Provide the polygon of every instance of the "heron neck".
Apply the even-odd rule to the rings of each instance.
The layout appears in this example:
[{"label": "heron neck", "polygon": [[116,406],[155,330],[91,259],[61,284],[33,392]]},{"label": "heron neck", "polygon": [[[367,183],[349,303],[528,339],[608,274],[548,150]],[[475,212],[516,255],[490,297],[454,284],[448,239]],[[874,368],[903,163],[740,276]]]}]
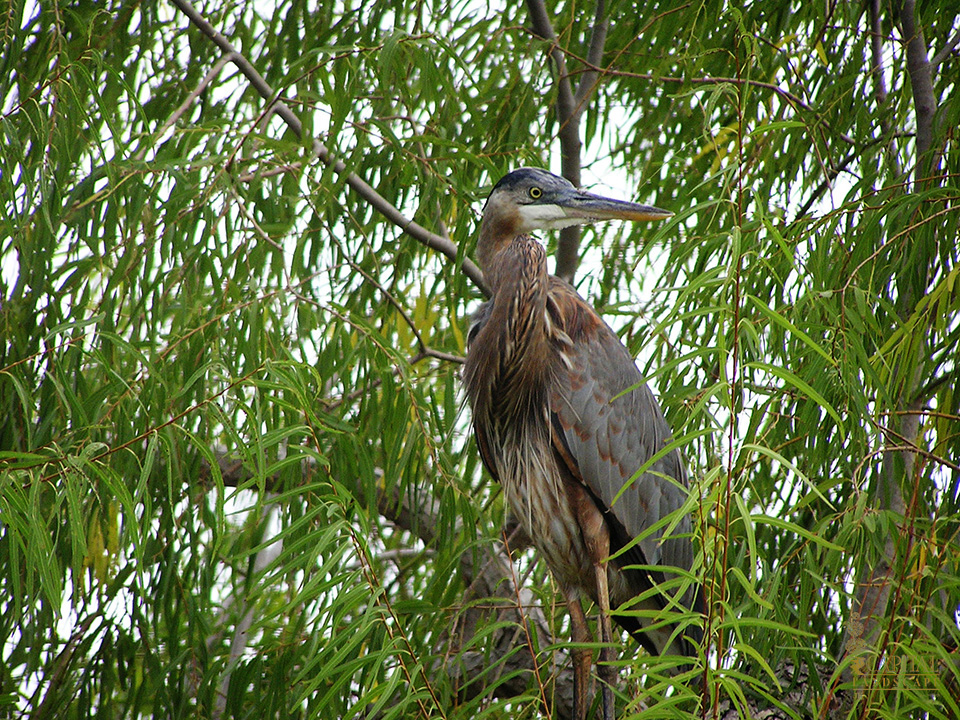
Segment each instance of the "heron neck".
[{"label": "heron neck", "polygon": [[488,315],[472,341],[465,368],[464,377],[476,418],[488,418],[501,413],[510,413],[514,416],[532,417],[542,410],[547,384],[551,371],[546,307],[550,281],[546,268],[545,251],[539,243],[530,237],[519,236],[502,241],[498,252],[490,257],[484,267],[486,281],[492,292]]},{"label": "heron neck", "polygon": [[519,235],[506,243],[494,257],[489,267],[488,279],[493,295],[492,300],[491,325],[499,330],[503,359],[509,362],[530,362],[531,357],[543,359],[541,344],[546,341],[545,313],[549,280],[546,265],[546,254],[542,245],[531,237]]},{"label": "heron neck", "polygon": [[531,294],[542,294],[546,291],[547,279],[546,254],[542,245],[532,237],[521,235],[508,240],[501,240],[495,244],[495,252],[482,266],[495,304],[499,301],[507,301],[517,295],[523,295],[522,300],[532,300]]},{"label": "heron neck", "polygon": [[494,285],[496,281],[493,277],[501,255],[508,245],[519,239],[516,225],[517,217],[499,211],[495,208],[485,208],[483,219],[481,223],[476,253],[477,259],[492,293],[495,293]]}]

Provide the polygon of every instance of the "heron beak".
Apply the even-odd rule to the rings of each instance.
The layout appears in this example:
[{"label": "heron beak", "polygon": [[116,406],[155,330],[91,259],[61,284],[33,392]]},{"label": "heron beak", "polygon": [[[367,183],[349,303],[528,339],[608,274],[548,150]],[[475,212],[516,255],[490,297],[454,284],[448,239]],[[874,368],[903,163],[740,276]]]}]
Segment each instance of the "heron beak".
[{"label": "heron beak", "polygon": [[675,213],[652,206],[612,199],[581,191],[571,191],[557,198],[554,203],[563,210],[564,216],[578,223],[587,223],[615,219],[634,221],[656,221],[671,217]]},{"label": "heron beak", "polygon": [[566,227],[616,219],[634,221],[654,221],[672,217],[672,212],[651,206],[607,198],[571,188],[547,191],[537,202],[523,205],[516,208],[518,223],[514,229],[519,233],[524,234],[540,229],[561,229]]}]

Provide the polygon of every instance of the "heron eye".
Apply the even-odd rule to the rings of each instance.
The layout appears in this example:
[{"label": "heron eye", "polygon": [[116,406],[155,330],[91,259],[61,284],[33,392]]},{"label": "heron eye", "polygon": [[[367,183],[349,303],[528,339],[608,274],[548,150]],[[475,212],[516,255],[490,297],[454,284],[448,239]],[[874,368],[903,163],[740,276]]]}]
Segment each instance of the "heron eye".
[{"label": "heron eye", "polygon": [[530,187],[529,191],[530,198],[537,199],[541,198],[542,194],[542,190],[538,187]]}]

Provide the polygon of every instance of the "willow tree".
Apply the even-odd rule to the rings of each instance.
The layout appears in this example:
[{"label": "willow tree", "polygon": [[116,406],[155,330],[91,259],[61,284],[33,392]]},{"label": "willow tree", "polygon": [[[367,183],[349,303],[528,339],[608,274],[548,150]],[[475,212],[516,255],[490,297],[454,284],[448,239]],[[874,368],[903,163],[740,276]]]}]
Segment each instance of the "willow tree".
[{"label": "willow tree", "polygon": [[0,714],[33,717],[567,717],[571,690],[563,628],[549,576],[530,550],[504,547],[502,494],[481,471],[459,388],[466,318],[483,298],[482,276],[469,260],[484,192],[505,171],[524,164],[551,167],[590,189],[671,208],[676,218],[658,229],[602,228],[545,240],[561,274],[606,315],[655,387],[696,480],[690,499],[708,602],[701,684],[677,685],[625,637],[618,702],[624,716],[703,716],[712,707],[782,706],[795,716],[956,718],[960,452],[958,226],[960,19],[935,3],[718,3],[624,5],[530,2],[497,7],[467,2],[212,3],[12,2],[4,17],[0,167]]}]

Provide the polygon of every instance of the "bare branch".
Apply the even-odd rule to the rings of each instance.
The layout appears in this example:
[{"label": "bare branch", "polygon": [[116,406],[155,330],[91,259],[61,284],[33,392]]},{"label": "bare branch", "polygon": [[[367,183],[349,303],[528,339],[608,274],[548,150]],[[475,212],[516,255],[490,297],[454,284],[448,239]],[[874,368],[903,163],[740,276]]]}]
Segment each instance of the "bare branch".
[{"label": "bare branch", "polygon": [[577,108],[583,108],[599,81],[599,73],[597,69],[602,61],[607,34],[609,27],[609,20],[605,16],[605,5],[604,0],[597,0],[594,20],[588,52],[587,61],[590,67],[582,75],[575,95]]},{"label": "bare branch", "polygon": [[[564,52],[559,46],[543,0],[526,0],[535,35],[551,42],[550,55],[555,68],[558,96],[556,109],[559,126],[558,135],[561,151],[561,174],[578,188],[581,183],[581,158],[580,119],[583,107],[581,103],[593,88],[599,67],[588,70],[594,77],[582,79],[576,95],[573,90],[570,75],[567,70]],[[561,230],[555,270],[555,275],[571,283],[579,262],[580,227],[574,226]],[[601,19],[600,26],[595,25],[590,49],[591,56],[602,56],[602,47],[606,34],[606,27]],[[598,0],[597,16],[602,18],[603,0]]]},{"label": "bare branch", "polygon": [[924,179],[931,176],[934,169],[931,164],[933,159],[927,155],[933,144],[934,123],[937,106],[933,88],[931,67],[928,59],[925,41],[921,31],[916,27],[915,8],[915,0],[905,0],[899,8],[898,16],[902,38],[906,45],[907,66],[914,102],[917,127],[916,135],[917,149],[917,162],[915,172],[915,184],[919,187]]},{"label": "bare branch", "polygon": [[[325,164],[333,167],[336,172],[344,177],[346,184],[390,222],[424,245],[443,254],[450,260],[457,261],[457,247],[452,241],[428,230],[407,217],[354,172],[349,171],[344,163],[332,155],[327,147],[314,138],[312,144],[315,155]],[[186,0],[171,0],[191,21],[225,53],[229,54],[233,62],[262,97],[271,103],[272,110],[281,118],[298,138],[303,138],[303,126],[296,114],[283,102],[254,66]],[[484,294],[490,296],[481,272],[471,260],[464,259],[461,266],[464,272]]]},{"label": "bare branch", "polygon": [[556,70],[556,81],[558,93],[558,101],[557,112],[562,124],[564,118],[572,117],[576,108],[572,87],[566,67],[565,54],[560,48],[543,0],[526,0],[534,32],[538,37],[551,43],[551,47],[549,53]]},{"label": "bare branch", "polygon": [[251,182],[255,180],[298,171],[302,168],[302,163],[298,161],[281,165],[265,170],[259,169],[255,172],[246,173],[236,176],[237,181],[244,183]]}]

